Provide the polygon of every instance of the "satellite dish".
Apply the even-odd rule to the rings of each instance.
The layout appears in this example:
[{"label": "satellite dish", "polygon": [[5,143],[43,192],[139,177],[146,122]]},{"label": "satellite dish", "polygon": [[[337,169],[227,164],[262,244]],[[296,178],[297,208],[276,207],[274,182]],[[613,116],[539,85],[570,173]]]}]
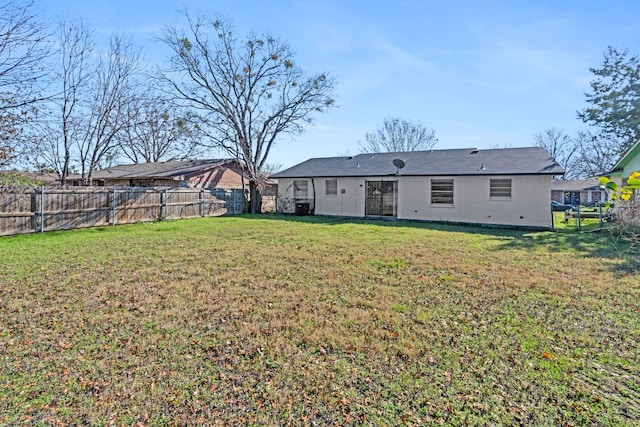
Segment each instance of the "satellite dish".
[{"label": "satellite dish", "polygon": [[397,167],[399,169],[401,169],[405,167],[405,163],[403,160],[399,159],[394,159],[393,161],[393,165]]}]

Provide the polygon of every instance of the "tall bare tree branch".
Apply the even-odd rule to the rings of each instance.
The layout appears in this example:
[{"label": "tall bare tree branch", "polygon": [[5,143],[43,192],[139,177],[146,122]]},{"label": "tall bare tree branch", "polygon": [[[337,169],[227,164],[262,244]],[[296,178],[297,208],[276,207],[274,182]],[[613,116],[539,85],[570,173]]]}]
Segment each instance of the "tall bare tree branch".
[{"label": "tall bare tree branch", "polygon": [[43,88],[47,74],[45,61],[51,52],[48,41],[47,26],[38,19],[32,0],[9,0],[0,2],[0,167],[32,151],[36,140],[29,132],[29,125],[37,115],[36,104],[45,99]]},{"label": "tall bare tree branch", "polygon": [[202,149],[198,139],[200,135],[188,112],[172,104],[162,92],[156,92],[149,86],[135,102],[130,103],[128,107],[128,122],[118,138],[120,150],[124,156],[134,163],[144,163],[185,159],[200,154]]},{"label": "tall bare tree branch", "polygon": [[428,128],[421,122],[414,122],[398,117],[385,118],[383,122],[377,129],[372,132],[366,133],[365,138],[365,143],[360,143],[360,151],[365,153],[386,152],[402,152],[428,150],[432,148],[438,141],[434,129]]},{"label": "tall bare tree branch", "polygon": [[251,34],[242,40],[237,38],[230,23],[220,19],[211,20],[205,17],[195,18],[184,12],[188,27],[185,32],[171,25],[165,29],[162,39],[172,52],[171,67],[162,73],[177,98],[198,113],[209,145],[225,150],[230,156],[238,158],[248,172],[252,200],[251,211],[256,213],[260,208],[260,195],[265,179],[263,171],[271,149],[284,134],[298,135],[312,122],[315,114],[324,112],[334,107],[333,91],[335,86],[335,80],[325,73],[307,74],[293,61],[294,56],[287,43],[267,34],[262,36]]},{"label": "tall bare tree branch", "polygon": [[578,150],[578,146],[570,136],[560,129],[554,128],[550,128],[534,135],[534,140],[536,145],[543,148],[565,169],[564,179],[570,179],[579,178],[578,171],[573,169],[576,165],[575,158]]},{"label": "tall bare tree branch", "polygon": [[58,158],[61,183],[65,185],[70,169],[72,144],[78,138],[83,126],[81,118],[83,103],[88,95],[89,84],[93,75],[93,67],[90,61],[94,48],[90,27],[81,22],[75,23],[63,20],[59,24],[60,62],[59,81],[61,85],[61,95],[59,101],[61,133],[59,136],[61,140]]},{"label": "tall bare tree branch", "polygon": [[570,167],[573,172],[575,177],[583,178],[590,177],[596,177],[609,172],[619,158],[619,142],[615,137],[583,131],[578,133],[575,138],[574,142],[576,150],[571,162]]},{"label": "tall bare tree branch", "polygon": [[119,34],[111,37],[110,48],[107,54],[101,57],[95,69],[84,119],[83,130],[75,141],[76,148],[79,155],[80,166],[83,179],[87,184],[91,184],[92,174],[100,165],[103,160],[116,158],[114,152],[118,147],[117,135],[127,127],[129,106],[139,94],[136,87],[136,78],[141,70],[141,54],[129,41],[124,39]]}]

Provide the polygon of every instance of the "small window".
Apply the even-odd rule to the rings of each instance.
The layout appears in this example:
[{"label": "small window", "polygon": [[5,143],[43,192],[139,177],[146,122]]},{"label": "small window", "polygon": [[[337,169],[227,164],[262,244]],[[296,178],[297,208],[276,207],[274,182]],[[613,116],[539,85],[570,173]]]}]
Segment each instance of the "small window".
[{"label": "small window", "polygon": [[294,188],[294,198],[297,199],[307,199],[308,197],[308,181],[306,180],[294,180],[293,186]]},{"label": "small window", "polygon": [[452,205],[453,203],[454,179],[431,179],[431,204],[447,204]]},{"label": "small window", "polygon": [[512,179],[490,179],[490,197],[510,198],[512,194]]},{"label": "small window", "polygon": [[337,179],[327,179],[325,182],[325,194],[329,196],[333,196],[337,195]]}]

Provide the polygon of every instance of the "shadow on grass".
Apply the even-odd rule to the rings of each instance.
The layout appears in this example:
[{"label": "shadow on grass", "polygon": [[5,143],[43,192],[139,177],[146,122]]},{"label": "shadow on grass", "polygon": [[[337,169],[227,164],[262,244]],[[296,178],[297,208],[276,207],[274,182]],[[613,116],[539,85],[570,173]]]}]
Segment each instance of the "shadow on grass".
[{"label": "shadow on grass", "polygon": [[410,228],[481,235],[493,238],[500,239],[499,250],[517,249],[522,250],[532,250],[547,249],[551,251],[571,252],[578,256],[610,259],[620,261],[611,264],[616,273],[630,274],[640,271],[640,257],[637,250],[625,241],[618,239],[607,230],[578,232],[574,229],[562,229],[554,231],[536,230],[529,230],[463,224],[389,219],[370,219],[318,216],[301,216],[278,214],[262,214],[260,215],[242,215],[246,217],[310,224],[329,225],[359,224],[374,225],[380,227]]},{"label": "shadow on grass", "polygon": [[362,218],[312,215],[304,216],[299,216],[288,214],[264,214],[252,215],[248,214],[242,216],[250,218],[265,219],[309,224],[328,225],[363,224],[381,227],[402,228],[411,228],[441,231],[477,234],[498,237],[510,237],[520,235],[526,231],[505,227],[493,227],[459,223],[436,222],[413,220],[400,220],[393,218]]}]

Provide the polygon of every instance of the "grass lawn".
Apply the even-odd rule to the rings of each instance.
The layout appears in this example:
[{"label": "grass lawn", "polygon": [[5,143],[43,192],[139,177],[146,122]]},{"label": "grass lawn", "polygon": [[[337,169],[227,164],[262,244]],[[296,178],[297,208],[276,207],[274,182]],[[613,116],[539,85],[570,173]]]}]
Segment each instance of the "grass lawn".
[{"label": "grass lawn", "polygon": [[355,222],[307,217],[243,217],[211,218],[0,238],[0,425],[134,425],[141,426],[219,424],[266,425],[413,425],[424,424],[469,425],[638,425],[640,419],[640,264],[636,255],[603,233],[531,232],[398,222]]},{"label": "grass lawn", "polygon": [[601,227],[599,218],[586,217],[582,217],[579,225],[577,218],[573,217],[566,220],[564,212],[554,212],[554,226],[556,231],[584,231],[586,232],[596,230],[603,228],[606,229],[614,226],[615,225],[607,221],[603,221],[602,227]]}]

